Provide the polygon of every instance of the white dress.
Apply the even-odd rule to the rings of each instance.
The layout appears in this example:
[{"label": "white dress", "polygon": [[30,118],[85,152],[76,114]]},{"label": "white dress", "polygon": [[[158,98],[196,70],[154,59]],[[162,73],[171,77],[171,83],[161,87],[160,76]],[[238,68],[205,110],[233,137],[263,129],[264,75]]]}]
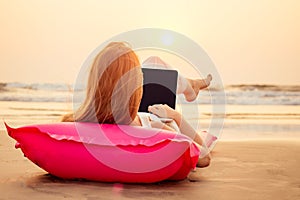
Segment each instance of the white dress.
[{"label": "white dress", "polygon": [[[151,125],[151,121],[157,121],[162,122],[156,115],[144,112],[138,112],[137,114],[140,119],[142,126],[143,127],[150,128],[154,128]],[[177,132],[180,133],[180,130],[177,124],[173,119],[172,121],[167,124]]]}]

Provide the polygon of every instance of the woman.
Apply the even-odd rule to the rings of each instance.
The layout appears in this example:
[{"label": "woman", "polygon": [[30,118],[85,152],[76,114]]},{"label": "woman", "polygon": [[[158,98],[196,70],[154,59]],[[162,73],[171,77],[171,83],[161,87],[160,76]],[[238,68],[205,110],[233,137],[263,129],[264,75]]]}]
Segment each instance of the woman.
[{"label": "woman", "polygon": [[[115,124],[122,124],[134,126],[150,126],[154,128],[159,128],[172,131],[175,131],[174,127],[158,121],[151,121],[149,117],[141,116],[137,115],[142,96],[143,77],[138,57],[130,47],[126,43],[118,42],[112,42],[105,47],[96,57],[91,67],[88,80],[86,97],[82,105],[73,113],[65,115],[62,120],[64,122],[76,121]],[[149,107],[149,111],[157,116],[170,118],[174,120],[178,126],[181,133],[187,135],[200,145],[205,146],[200,136],[196,132],[179,113],[166,105],[154,105]],[[209,165],[210,161],[210,156],[209,154],[199,160],[198,165],[200,167],[205,167]]]}]

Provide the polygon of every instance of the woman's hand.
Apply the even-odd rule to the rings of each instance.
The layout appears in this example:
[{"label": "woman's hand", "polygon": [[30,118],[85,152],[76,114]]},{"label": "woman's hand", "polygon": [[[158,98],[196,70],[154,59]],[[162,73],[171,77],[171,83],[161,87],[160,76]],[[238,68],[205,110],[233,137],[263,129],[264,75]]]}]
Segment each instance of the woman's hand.
[{"label": "woman's hand", "polygon": [[[159,104],[157,105],[149,106],[148,109],[148,111],[162,118],[170,118],[174,120],[177,124],[180,130],[180,132],[184,134],[192,139],[197,143],[202,146],[204,145],[204,143],[201,137],[194,129],[184,118],[180,113],[171,108],[167,105],[166,104],[162,105],[163,104]],[[205,160],[200,161],[209,164],[209,158],[205,158]],[[203,166],[207,164],[200,163],[199,166]]]},{"label": "woman's hand", "polygon": [[181,117],[180,113],[173,109],[168,106],[169,105],[163,104],[156,104],[152,106],[150,106],[148,107],[148,111],[158,116],[158,117],[165,118],[177,119]]}]

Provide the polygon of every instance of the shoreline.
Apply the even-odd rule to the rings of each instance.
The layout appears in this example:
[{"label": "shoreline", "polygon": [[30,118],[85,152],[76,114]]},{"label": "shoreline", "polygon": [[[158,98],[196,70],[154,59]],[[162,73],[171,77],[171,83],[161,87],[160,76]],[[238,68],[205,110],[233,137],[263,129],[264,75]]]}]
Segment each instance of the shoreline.
[{"label": "shoreline", "polygon": [[185,180],[176,182],[164,182],[152,184],[135,184],[107,183],[84,181],[63,180],[50,176],[44,171],[25,158],[20,150],[14,148],[15,141],[9,137],[6,132],[0,131],[0,149],[2,153],[0,160],[0,191],[3,199],[100,199],[122,199],[126,200],[131,199],[139,199],[154,200],[163,198],[176,200],[183,199],[198,199],[202,198],[207,199],[270,199],[274,200],[291,199],[297,199],[300,195],[300,174],[299,170],[300,156],[300,139],[296,140],[287,139],[277,140],[233,141],[221,141],[217,143],[212,153],[212,160],[211,165],[207,168],[196,168]]}]

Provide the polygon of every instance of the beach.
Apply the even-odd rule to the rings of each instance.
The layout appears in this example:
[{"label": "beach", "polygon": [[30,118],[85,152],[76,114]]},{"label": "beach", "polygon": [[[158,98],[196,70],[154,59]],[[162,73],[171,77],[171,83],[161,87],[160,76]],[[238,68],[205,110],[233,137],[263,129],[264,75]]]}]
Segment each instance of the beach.
[{"label": "beach", "polygon": [[[18,0],[4,1],[0,2],[0,24],[1,30],[0,45],[0,200],[97,200],[162,200],[300,200],[300,45],[300,0],[229,1],[138,1],[100,1]],[[205,158],[205,154],[210,153],[211,161],[209,167],[191,169],[183,166],[197,160],[198,150],[192,142],[193,138],[186,138],[183,144],[192,144],[190,151],[177,158],[192,157],[192,161],[183,162],[165,166],[148,179],[157,177],[163,180],[175,171],[179,167],[190,174],[182,181],[166,181],[148,184],[107,183],[83,180],[79,172],[91,173],[89,179],[97,180],[94,171],[100,175],[115,176],[123,181],[123,175],[113,171],[98,170],[97,165],[125,169],[130,172],[146,172],[151,175],[157,164],[171,160],[183,146],[181,139],[173,138],[178,148],[160,150],[169,144],[170,139],[164,140],[159,134],[155,142],[147,137],[153,132],[142,128],[138,131],[122,131],[130,136],[119,137],[114,130],[128,130],[124,128],[103,125],[110,131],[100,135],[94,135],[94,127],[76,126],[77,135],[70,135],[74,124],[58,127],[51,126],[62,121],[64,114],[74,115],[75,121],[88,122],[128,123],[128,116],[135,117],[141,91],[146,94],[146,87],[140,88],[142,84],[161,85],[164,91],[156,90],[152,92],[163,98],[172,91],[176,97],[175,108],[195,130],[177,120],[177,113],[159,109],[152,112],[165,117],[175,117],[182,132],[191,137],[197,136],[195,131],[201,136],[208,148],[201,146],[199,158]],[[39,125],[40,130],[50,127],[46,132],[54,132],[50,137],[57,140],[43,141],[47,136],[36,137],[34,128],[24,129],[17,133],[24,134],[23,130],[31,130],[27,137],[28,147],[16,141],[8,135],[5,124],[12,128]],[[151,68],[170,69],[175,77],[155,74],[150,81],[139,68]],[[60,177],[69,172],[78,175],[76,180],[67,180],[52,176],[39,165]],[[126,154],[136,159],[136,153],[142,164],[127,158]],[[171,101],[155,100],[155,104],[164,104]],[[135,118],[132,124],[139,124],[144,120]],[[172,119],[161,119],[173,126]],[[151,152],[156,152],[146,160],[144,156]],[[44,155],[43,147],[52,150]],[[91,150],[100,156],[90,157]],[[117,141],[119,149],[110,147]],[[85,148],[76,148],[83,141]],[[24,157],[21,147],[30,159]],[[63,169],[55,168],[58,162]],[[142,138],[137,143],[134,138]],[[101,159],[101,164],[93,158]],[[168,105],[174,107],[174,101]],[[38,144],[35,149],[31,144]],[[30,154],[37,154],[33,159]],[[145,148],[151,146],[154,150]],[[53,157],[57,162],[51,162]],[[88,166],[92,168],[79,168]]]},{"label": "beach", "polygon": [[[174,182],[170,181],[152,184],[135,184],[105,183],[85,181],[62,180],[51,176],[24,157],[21,151],[14,148],[15,141],[8,136],[2,123],[0,135],[0,187],[1,199],[126,199],[231,199],[299,199],[300,195],[300,147],[299,106],[227,105],[227,110],[222,131],[218,136],[219,140],[212,152],[212,161],[210,166],[206,168],[197,168],[189,174],[188,178],[182,181]],[[36,123],[50,123],[58,121],[61,115],[71,110],[72,106],[68,103],[60,102],[36,102],[0,101],[1,118],[13,127]],[[212,109],[209,105],[201,105],[200,117],[201,129],[209,128],[210,117],[207,113]],[[192,113],[188,113],[188,120],[193,124],[195,117]],[[187,110],[190,105],[181,105]]]},{"label": "beach", "polygon": [[[63,114],[72,111],[72,96],[68,88],[62,89],[56,85],[36,85],[32,86],[12,84],[3,88],[0,98],[0,118],[3,120],[0,124],[0,199],[136,199],[244,199],[300,199],[300,106],[297,100],[300,96],[299,90],[293,91],[291,87],[287,91],[251,90],[239,91],[231,90],[227,91],[227,98],[226,113],[212,112],[214,106],[208,102],[190,103],[183,103],[177,106],[188,121],[199,131],[207,130],[219,138],[211,153],[212,157],[211,165],[206,168],[195,168],[184,181],[171,182],[169,181],[152,184],[130,184],[64,180],[53,177],[24,157],[20,149],[15,149],[15,141],[7,135],[4,125],[4,121],[13,127],[18,127],[31,124],[48,123],[58,122]],[[241,101],[239,96],[245,93],[253,98]],[[210,98],[208,93],[205,97],[200,95],[200,99]]]},{"label": "beach", "polygon": [[293,199],[299,199],[300,195],[300,174],[299,170],[300,160],[300,140],[268,140],[246,141],[220,141],[216,146],[212,154],[212,162],[210,166],[204,169],[198,168],[194,171],[192,171],[186,180],[175,182],[165,182],[153,184],[136,184],[106,183],[83,181],[78,181],[62,180],[51,176],[26,159],[19,150],[14,150],[14,142],[1,130],[0,139],[0,148],[1,152],[0,167],[0,191],[1,195],[0,199],[105,199],[174,199],[270,199],[274,200]]}]

